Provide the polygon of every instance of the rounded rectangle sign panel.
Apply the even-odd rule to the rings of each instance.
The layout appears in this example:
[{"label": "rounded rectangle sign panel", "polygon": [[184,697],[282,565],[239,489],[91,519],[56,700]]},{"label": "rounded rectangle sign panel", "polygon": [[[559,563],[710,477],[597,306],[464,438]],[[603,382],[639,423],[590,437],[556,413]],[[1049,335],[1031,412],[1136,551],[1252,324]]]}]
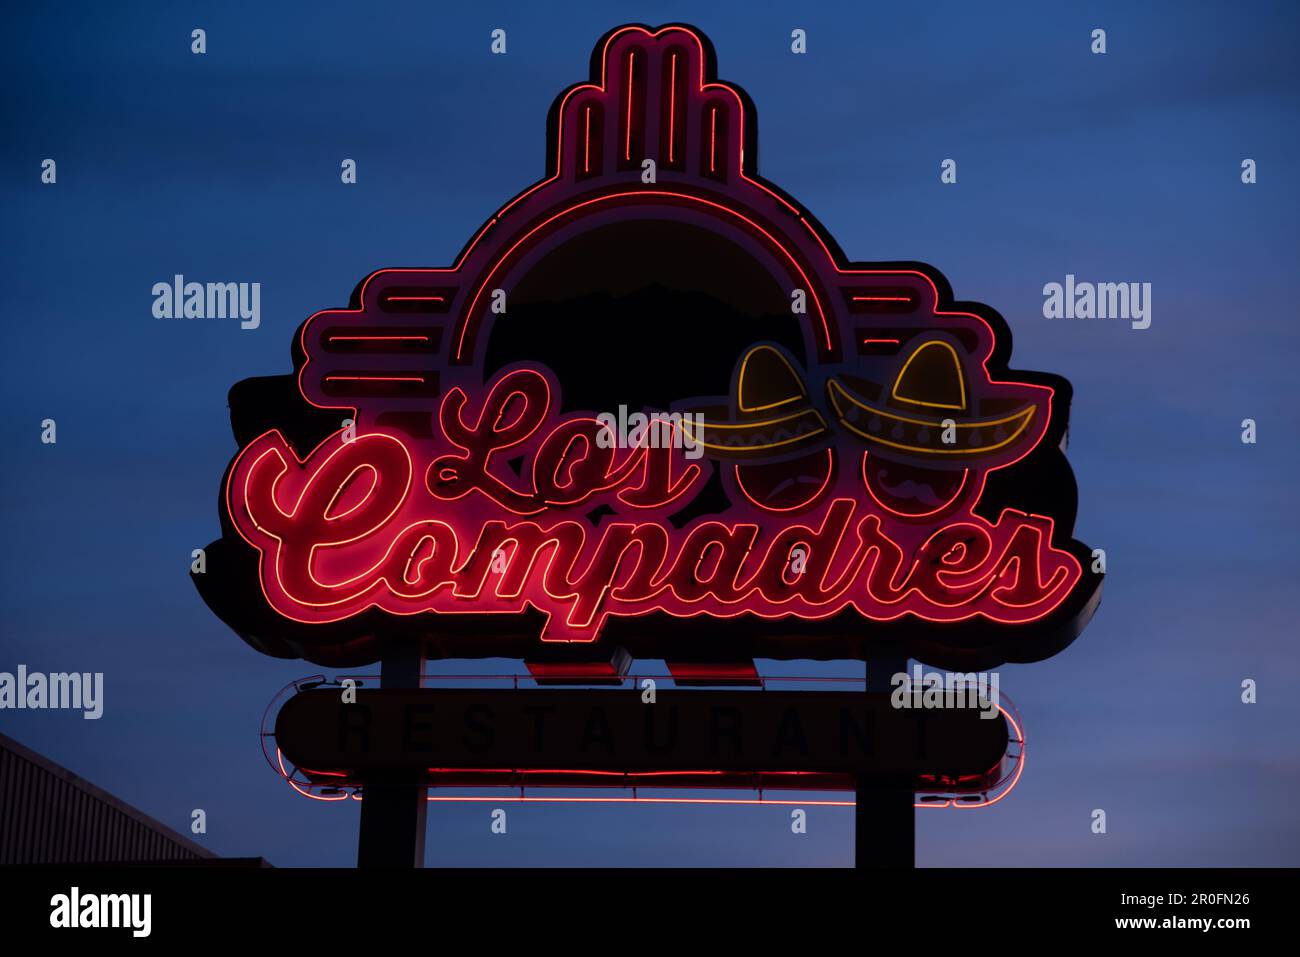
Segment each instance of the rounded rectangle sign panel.
[{"label": "rounded rectangle sign panel", "polygon": [[440,785],[556,784],[855,789],[861,782],[929,791],[937,787],[978,790],[997,778],[1009,739],[1006,720],[997,708],[894,708],[888,694],[811,691],[725,690],[659,690],[650,704],[635,690],[439,689],[357,689],[354,703],[344,703],[340,689],[312,689],[288,698],[275,719],[275,739],[283,755],[310,778],[326,778],[340,786],[400,779]]}]

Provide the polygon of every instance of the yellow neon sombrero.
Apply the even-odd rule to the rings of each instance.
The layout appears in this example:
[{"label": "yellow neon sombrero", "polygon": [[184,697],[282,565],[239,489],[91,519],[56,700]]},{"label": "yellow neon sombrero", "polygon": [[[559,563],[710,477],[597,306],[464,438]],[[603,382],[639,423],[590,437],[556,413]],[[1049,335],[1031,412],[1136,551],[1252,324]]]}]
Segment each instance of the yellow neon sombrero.
[{"label": "yellow neon sombrero", "polygon": [[833,376],[827,383],[828,400],[841,426],[873,445],[926,458],[975,457],[994,453],[1026,440],[1038,407],[1019,398],[985,398],[977,400],[971,395],[960,356],[953,345],[939,338],[922,342],[906,358],[888,391],[878,384],[847,375]]},{"label": "yellow neon sombrero", "polygon": [[692,439],[702,444],[710,454],[721,457],[758,458],[805,450],[817,450],[829,447],[831,436],[825,418],[813,407],[803,380],[790,360],[774,346],[759,345],[751,348],[743,355],[734,376],[730,407],[715,406],[693,410],[703,418],[701,424],[689,416],[683,418],[683,428]]}]

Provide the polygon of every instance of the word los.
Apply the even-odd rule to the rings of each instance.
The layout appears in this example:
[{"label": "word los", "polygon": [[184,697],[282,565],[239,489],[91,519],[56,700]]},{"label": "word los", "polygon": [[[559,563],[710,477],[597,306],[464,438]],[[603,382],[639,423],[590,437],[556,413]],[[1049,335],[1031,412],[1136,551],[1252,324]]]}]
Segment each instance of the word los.
[{"label": "word los", "polygon": [[19,664],[16,673],[0,672],[0,709],[71,709],[84,710],[83,719],[99,719],[103,712],[103,673],[52,673],[48,675],[36,672],[29,673],[25,665]]},{"label": "word los", "polygon": [[997,672],[955,673],[924,672],[919,664],[914,666],[911,675],[906,672],[895,673],[891,679],[891,705],[898,709],[964,708],[981,711],[981,719],[992,719],[999,715],[1000,678]]},{"label": "word los", "polygon": [[81,894],[78,887],[73,886],[68,894],[55,894],[50,901],[51,906],[50,925],[54,928],[130,928],[135,938],[149,937],[151,930],[151,894]]},{"label": "word los", "polygon": [[1065,284],[1047,283],[1043,288],[1044,301],[1043,314],[1045,318],[1089,319],[1093,318],[1131,320],[1132,329],[1145,330],[1151,324],[1151,283],[1075,283],[1074,274],[1067,274]]},{"label": "word los", "polygon": [[[307,624],[339,621],[374,607],[403,616],[427,611],[450,614],[543,612],[543,640],[594,641],[610,616],[629,618],[646,614],[823,618],[848,610],[871,620],[890,621],[908,615],[949,623],[978,616],[1002,623],[1033,622],[1059,606],[1083,572],[1076,557],[1051,545],[1052,520],[1007,509],[993,523],[969,511],[941,528],[920,526],[869,503],[858,476],[846,473],[844,488],[829,492],[795,517],[761,515],[745,501],[680,526],[671,521],[709,478],[704,465],[685,461],[680,448],[641,445],[621,453],[598,443],[606,426],[588,415],[553,416],[548,380],[534,369],[505,372],[477,403],[458,387],[447,392],[437,415],[441,434],[428,441],[379,430],[347,440],[339,431],[300,461],[278,430],[265,433],[247,445],[233,463],[226,486],[226,508],[239,534],[260,553],[259,575],[266,599],[281,615]],[[799,574],[791,571],[791,555],[797,546],[804,552]],[[598,510],[611,512],[598,522],[588,517]]]},{"label": "word los", "polygon": [[182,274],[176,274],[171,284],[160,282],[154,284],[151,291],[154,297],[153,314],[156,318],[239,318],[241,329],[257,329],[260,324],[260,282],[237,282],[217,283],[185,282]]}]

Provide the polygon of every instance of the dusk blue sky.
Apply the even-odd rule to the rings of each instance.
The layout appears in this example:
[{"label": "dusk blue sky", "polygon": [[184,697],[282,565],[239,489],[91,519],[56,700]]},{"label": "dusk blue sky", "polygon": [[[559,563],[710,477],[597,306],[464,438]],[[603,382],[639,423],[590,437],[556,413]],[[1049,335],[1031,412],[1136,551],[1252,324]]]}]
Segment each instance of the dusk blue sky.
[{"label": "dusk blue sky", "polygon": [[[0,712],[0,730],[183,832],[195,807],[207,810],[206,846],[223,855],[261,856],[278,865],[354,864],[358,809],[299,798],[262,761],[256,734],[265,705],[286,682],[321,669],[258,655],[208,612],[187,576],[191,550],[217,538],[216,488],[234,451],[225,394],[237,379],[290,372],[289,336],[310,312],[344,304],[357,281],[379,266],[445,266],[497,205],[542,175],[546,112],[558,91],[584,78],[594,41],[619,22],[693,22],[713,39],[721,78],[744,86],[758,107],[761,173],[804,202],[855,260],[925,260],[945,273],[958,297],[990,303],[1014,331],[1013,367],[1062,373],[1075,385],[1069,453],[1081,493],[1076,537],[1108,553],[1102,609],[1079,641],[1049,661],[1000,669],[1027,725],[1028,767],[1016,792],[992,809],[918,812],[916,857],[920,865],[1300,865],[1297,492],[1300,346],[1295,303],[1300,91],[1296,5],[1288,3],[606,3],[563,4],[8,3],[1,64],[0,261],[5,291],[0,484],[0,671],[104,671],[106,712],[96,723],[71,712]],[[510,806],[507,836],[489,832],[489,805],[433,806],[428,819],[430,865],[850,865],[853,812],[812,808],[807,835],[792,835],[786,807]],[[262,325],[154,319],[150,287],[179,273],[200,280],[261,282]],[[1153,324],[1043,319],[1043,286],[1070,273],[1082,280],[1152,283]],[[767,672],[861,674],[861,665],[759,664]],[[489,55],[489,32],[508,30],[508,55]],[[342,158],[359,161],[358,185],[339,184]],[[58,160],[58,185],[39,183],[43,158]],[[939,183],[940,161],[958,160],[958,184]],[[192,28],[207,29],[208,54],[190,54]],[[40,444],[43,418],[58,420],[58,444]],[[807,55],[789,52],[794,27],[808,31]],[[1258,704],[1239,702],[1244,678],[1258,680]],[[1106,809],[1108,834],[1091,834],[1091,809]],[[1258,184],[1241,184],[1242,159],[1258,161]],[[1091,54],[1089,33],[1105,28],[1109,52]],[[1258,420],[1258,444],[1240,441],[1245,417]],[[516,670],[502,660],[475,670]]]}]

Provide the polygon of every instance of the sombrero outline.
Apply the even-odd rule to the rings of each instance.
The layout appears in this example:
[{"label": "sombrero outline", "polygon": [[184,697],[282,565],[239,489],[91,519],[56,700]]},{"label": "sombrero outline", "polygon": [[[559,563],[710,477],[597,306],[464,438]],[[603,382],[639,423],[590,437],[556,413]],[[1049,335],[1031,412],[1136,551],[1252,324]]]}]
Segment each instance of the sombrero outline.
[{"label": "sombrero outline", "polygon": [[927,337],[905,355],[890,387],[845,373],[829,377],[826,386],[829,403],[839,424],[868,443],[896,453],[903,453],[937,463],[945,461],[960,467],[954,458],[972,459],[1002,454],[1036,440],[1038,431],[1029,429],[1038,415],[1038,403],[1019,394],[986,388],[973,392],[980,380],[970,381],[958,349],[944,337]]},{"label": "sombrero outline", "polygon": [[710,405],[690,410],[692,414],[683,417],[683,429],[691,439],[715,457],[751,459],[822,450],[831,446],[832,436],[825,418],[812,404],[803,376],[797,370],[795,361],[776,345],[762,343],[749,348],[739,360],[732,378],[730,406]]}]

